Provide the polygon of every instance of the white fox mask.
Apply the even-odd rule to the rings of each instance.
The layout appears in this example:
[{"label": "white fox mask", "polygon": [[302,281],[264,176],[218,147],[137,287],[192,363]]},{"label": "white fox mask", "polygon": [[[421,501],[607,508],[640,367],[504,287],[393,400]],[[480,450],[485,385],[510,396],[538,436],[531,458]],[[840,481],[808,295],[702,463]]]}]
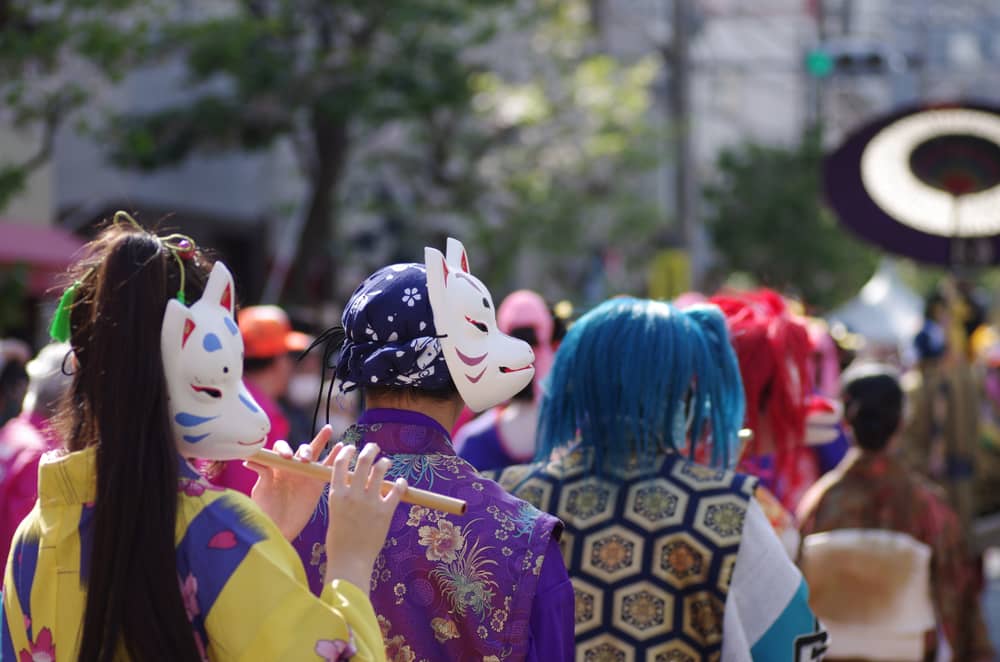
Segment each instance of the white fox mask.
[{"label": "white fox mask", "polygon": [[483,411],[509,399],[528,385],[534,374],[534,354],[529,344],[500,332],[496,319],[496,310],[489,291],[480,280],[470,274],[466,251],[458,240],[449,237],[447,244],[447,258],[434,248],[425,248],[428,293],[435,325],[448,369],[460,395],[473,411]]},{"label": "white fox mask", "polygon": [[161,349],[169,399],[169,410],[178,449],[182,457],[222,460],[247,458],[263,446],[270,428],[268,417],[243,385],[243,341],[234,318],[235,293],[232,276],[223,263],[215,262],[201,299],[189,307],[174,298],[168,302],[161,331]]}]

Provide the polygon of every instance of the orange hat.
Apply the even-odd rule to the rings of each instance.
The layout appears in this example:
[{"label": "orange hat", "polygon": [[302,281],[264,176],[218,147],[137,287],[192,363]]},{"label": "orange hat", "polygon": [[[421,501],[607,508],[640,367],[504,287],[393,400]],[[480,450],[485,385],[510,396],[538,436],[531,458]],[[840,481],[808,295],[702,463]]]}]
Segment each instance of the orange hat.
[{"label": "orange hat", "polygon": [[269,358],[291,352],[301,352],[310,345],[311,339],[308,335],[293,331],[287,315],[279,306],[263,305],[244,308],[239,311],[237,319],[245,347],[245,357],[250,358]]}]

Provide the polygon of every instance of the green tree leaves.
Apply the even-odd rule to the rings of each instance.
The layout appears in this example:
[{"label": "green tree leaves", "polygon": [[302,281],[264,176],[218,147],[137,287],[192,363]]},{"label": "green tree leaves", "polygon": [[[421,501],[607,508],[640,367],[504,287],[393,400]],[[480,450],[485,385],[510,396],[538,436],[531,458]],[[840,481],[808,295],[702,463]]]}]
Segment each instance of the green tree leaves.
[{"label": "green tree leaves", "polygon": [[718,178],[704,190],[710,209],[705,223],[722,258],[721,272],[745,272],[762,284],[802,296],[808,305],[826,309],[845,301],[855,294],[873,272],[877,261],[877,253],[844,230],[821,201],[821,173],[823,153],[818,134],[809,134],[798,145],[788,148],[749,143],[722,152],[717,160]]}]

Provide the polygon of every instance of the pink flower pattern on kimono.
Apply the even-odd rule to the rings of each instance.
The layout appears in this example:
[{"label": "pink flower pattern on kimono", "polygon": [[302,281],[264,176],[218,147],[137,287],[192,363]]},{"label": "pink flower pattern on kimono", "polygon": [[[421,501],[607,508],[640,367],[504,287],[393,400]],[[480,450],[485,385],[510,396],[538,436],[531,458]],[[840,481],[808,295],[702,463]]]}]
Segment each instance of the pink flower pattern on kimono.
[{"label": "pink flower pattern on kimono", "polygon": [[341,639],[329,640],[318,640],[314,649],[317,655],[327,662],[345,662],[358,652],[352,637],[348,642]]},{"label": "pink flower pattern on kimono", "polygon": [[33,642],[29,642],[30,646],[30,650],[26,649],[22,649],[19,654],[19,662],[55,662],[56,658],[56,651],[51,630],[48,628],[43,628],[38,634],[37,639]]},{"label": "pink flower pattern on kimono", "polygon": [[418,531],[420,537],[419,544],[427,547],[426,556],[427,560],[449,563],[455,560],[466,543],[460,527],[456,527],[452,522],[442,519],[437,522],[437,528],[430,526],[421,526]]},{"label": "pink flower pattern on kimono", "polygon": [[198,581],[196,577],[189,573],[187,577],[180,582],[180,587],[185,610],[189,621],[193,619],[200,614],[200,609],[197,600]]},{"label": "pink flower pattern on kimono", "polygon": [[[182,598],[188,620],[193,623],[195,618],[201,614],[197,598],[198,584],[197,579],[194,575],[189,573],[186,579],[181,580],[178,576]],[[200,633],[196,629],[193,634],[201,659],[206,661],[208,658],[204,642]]]}]

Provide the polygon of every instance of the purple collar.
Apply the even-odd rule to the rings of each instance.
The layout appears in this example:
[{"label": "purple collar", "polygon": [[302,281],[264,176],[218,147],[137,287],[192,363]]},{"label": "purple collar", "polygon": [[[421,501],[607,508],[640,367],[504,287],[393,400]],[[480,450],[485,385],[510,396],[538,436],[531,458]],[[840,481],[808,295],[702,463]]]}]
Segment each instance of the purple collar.
[{"label": "purple collar", "polygon": [[455,455],[448,432],[435,420],[417,411],[384,408],[367,410],[360,416],[356,428],[363,436],[365,442],[374,442],[378,444],[382,452],[388,454],[432,454]]}]

